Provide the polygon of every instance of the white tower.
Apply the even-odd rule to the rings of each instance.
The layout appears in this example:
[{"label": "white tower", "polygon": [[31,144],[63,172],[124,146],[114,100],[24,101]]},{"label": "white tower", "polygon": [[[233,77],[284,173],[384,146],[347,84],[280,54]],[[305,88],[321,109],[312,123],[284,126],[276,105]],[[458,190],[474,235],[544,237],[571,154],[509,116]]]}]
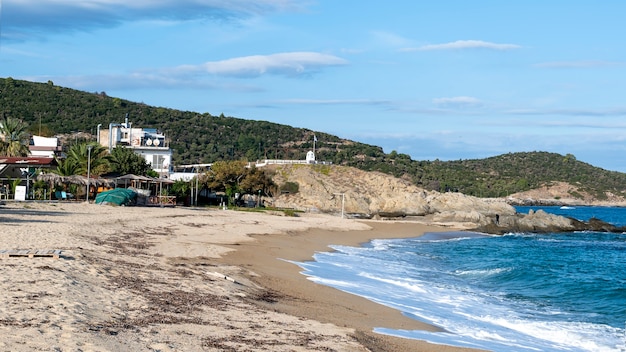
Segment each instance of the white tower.
[{"label": "white tower", "polygon": [[315,153],[312,151],[308,151],[306,155],[306,160],[307,164],[315,164]]}]

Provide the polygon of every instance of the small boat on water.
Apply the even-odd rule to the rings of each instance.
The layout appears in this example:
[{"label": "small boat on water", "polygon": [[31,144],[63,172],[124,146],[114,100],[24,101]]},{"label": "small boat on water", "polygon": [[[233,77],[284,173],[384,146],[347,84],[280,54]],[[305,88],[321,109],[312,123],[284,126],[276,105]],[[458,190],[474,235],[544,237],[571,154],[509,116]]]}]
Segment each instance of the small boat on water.
[{"label": "small boat on water", "polygon": [[575,209],[574,207],[568,206],[561,206],[560,209],[564,210]]}]

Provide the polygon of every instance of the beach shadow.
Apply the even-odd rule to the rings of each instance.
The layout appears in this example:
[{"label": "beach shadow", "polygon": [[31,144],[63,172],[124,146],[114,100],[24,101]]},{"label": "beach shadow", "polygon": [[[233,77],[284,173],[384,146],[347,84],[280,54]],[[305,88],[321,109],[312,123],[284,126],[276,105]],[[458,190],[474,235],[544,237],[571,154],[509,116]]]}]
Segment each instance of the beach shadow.
[{"label": "beach shadow", "polygon": [[70,215],[75,214],[70,212],[64,211],[48,211],[33,209],[29,209],[25,208],[21,209],[11,208],[2,208],[3,214],[13,214],[23,216],[55,216]]},{"label": "beach shadow", "polygon": [[10,224],[31,223],[37,223],[35,222],[44,223],[55,223],[57,222],[48,220],[28,219],[9,219],[1,217],[0,218],[0,223],[3,224]]},{"label": "beach shadow", "polygon": [[[4,208],[0,208],[2,212],[3,217],[0,217],[0,223],[23,223],[42,222],[40,223],[53,222],[49,220],[37,219],[37,217],[51,217],[72,215],[75,214],[70,212],[64,211],[48,211],[33,209],[28,209]],[[29,217],[27,218],[16,218],[14,217]]]}]

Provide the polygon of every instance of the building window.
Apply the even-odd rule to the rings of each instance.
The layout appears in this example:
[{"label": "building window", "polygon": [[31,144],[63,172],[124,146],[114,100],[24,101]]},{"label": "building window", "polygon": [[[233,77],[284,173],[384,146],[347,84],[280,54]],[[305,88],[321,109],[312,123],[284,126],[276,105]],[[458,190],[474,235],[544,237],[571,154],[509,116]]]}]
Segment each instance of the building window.
[{"label": "building window", "polygon": [[165,159],[165,157],[161,155],[153,155],[153,159],[152,164],[153,169],[162,169]]}]

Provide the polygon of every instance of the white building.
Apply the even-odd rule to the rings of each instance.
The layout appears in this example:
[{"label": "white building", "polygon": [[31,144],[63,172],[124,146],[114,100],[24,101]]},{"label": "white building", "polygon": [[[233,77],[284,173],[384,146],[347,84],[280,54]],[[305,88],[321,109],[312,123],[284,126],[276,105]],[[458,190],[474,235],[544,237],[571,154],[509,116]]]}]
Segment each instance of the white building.
[{"label": "white building", "polygon": [[172,163],[172,151],[169,147],[169,142],[164,135],[156,129],[150,128],[136,128],[131,125],[126,117],[125,123],[121,124],[110,123],[108,129],[101,129],[99,124],[97,135],[99,144],[108,148],[109,152],[114,148],[119,145],[132,149],[137,154],[143,157],[151,167],[155,171],[163,178],[169,178]]},{"label": "white building", "polygon": [[29,149],[31,156],[36,157],[54,158],[56,156],[60,156],[62,149],[59,143],[59,139],[55,137],[45,137],[32,135],[29,147]]}]

